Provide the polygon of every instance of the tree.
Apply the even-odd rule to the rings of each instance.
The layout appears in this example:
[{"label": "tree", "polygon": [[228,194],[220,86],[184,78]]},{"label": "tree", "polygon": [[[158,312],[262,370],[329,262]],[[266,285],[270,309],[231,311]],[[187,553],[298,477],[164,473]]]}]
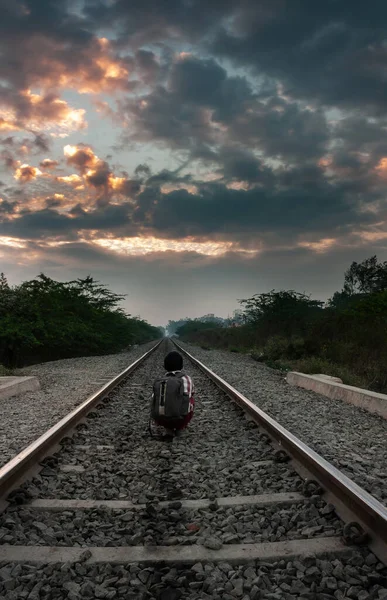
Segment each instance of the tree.
[{"label": "tree", "polygon": [[368,294],[387,290],[387,262],[378,263],[376,254],[360,263],[352,262],[351,266],[345,273],[343,292],[344,292],[348,295],[361,294]]},{"label": "tree", "polygon": [[7,284],[5,277],[0,278],[0,362],[8,366],[20,366],[27,363],[83,355],[114,353],[132,344],[147,342],[162,336],[161,330],[138,318],[130,317],[119,305],[123,297],[114,293],[105,286],[89,277],[67,282],[59,282],[41,274],[36,278],[11,288]]},{"label": "tree", "polygon": [[0,274],[0,293],[5,291],[9,291],[10,289],[10,285],[9,287],[8,281],[6,277],[2,271]]},{"label": "tree", "polygon": [[247,323],[260,326],[263,332],[268,334],[288,336],[293,334],[304,333],[308,328],[311,322],[320,314],[323,309],[323,302],[316,300],[311,300],[310,296],[290,290],[286,290],[278,291],[272,290],[267,293],[255,294],[251,298],[239,300],[240,304],[244,305],[244,315]]},{"label": "tree", "polygon": [[195,319],[186,322],[186,323],[178,328],[176,332],[178,336],[184,336],[192,334],[201,331],[220,328],[221,326],[220,324],[214,321],[209,321],[203,322],[197,319]]},{"label": "tree", "polygon": [[186,323],[190,320],[189,317],[188,317],[177,320],[169,320],[167,326],[167,330],[169,335],[172,335],[176,333],[179,327],[180,327]]}]

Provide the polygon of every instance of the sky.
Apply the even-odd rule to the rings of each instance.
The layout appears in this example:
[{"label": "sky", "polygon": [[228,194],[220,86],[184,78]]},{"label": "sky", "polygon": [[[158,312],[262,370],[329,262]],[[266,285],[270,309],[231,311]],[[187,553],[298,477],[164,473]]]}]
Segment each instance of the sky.
[{"label": "sky", "polygon": [[292,289],[325,300],[342,287],[344,272],[351,264],[376,254],[379,260],[387,260],[387,5],[385,1],[331,0],[316,3],[305,0],[44,0],[0,0],[0,268],[13,285],[42,273],[62,281],[90,275],[126,296],[124,308],[158,326],[172,319],[213,313],[225,317],[238,307],[238,299],[274,289]]}]

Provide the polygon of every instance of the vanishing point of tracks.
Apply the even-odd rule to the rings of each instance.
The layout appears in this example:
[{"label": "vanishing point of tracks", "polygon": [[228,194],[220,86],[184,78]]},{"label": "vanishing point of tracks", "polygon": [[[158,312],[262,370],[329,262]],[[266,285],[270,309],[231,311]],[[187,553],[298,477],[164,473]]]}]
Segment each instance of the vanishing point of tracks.
[{"label": "vanishing point of tracks", "polygon": [[185,358],[185,366],[195,381],[196,412],[189,429],[171,443],[150,438],[147,429],[151,383],[162,372],[162,358],[172,342],[166,340],[65,418],[0,470],[0,600],[18,600],[102,598],[186,600],[331,599],[353,598],[363,600],[387,598],[387,509],[325,461],[197,361]]}]

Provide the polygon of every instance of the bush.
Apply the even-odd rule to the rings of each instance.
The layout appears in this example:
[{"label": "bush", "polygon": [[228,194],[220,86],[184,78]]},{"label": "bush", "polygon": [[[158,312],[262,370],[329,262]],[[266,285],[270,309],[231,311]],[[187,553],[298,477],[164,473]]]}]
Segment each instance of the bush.
[{"label": "bush", "polygon": [[323,374],[338,377],[342,380],[344,384],[359,387],[367,387],[368,383],[366,379],[354,373],[351,369],[344,365],[337,364],[319,357],[310,357],[295,361],[294,360],[291,364],[292,369],[302,373],[311,374]]},{"label": "bush", "polygon": [[387,392],[387,261],[379,264],[375,256],[360,263],[353,263],[345,274],[343,291],[335,293],[326,304],[301,293],[284,290],[258,294],[240,302],[244,307],[244,325],[240,327],[230,327],[211,331],[207,329],[190,334],[187,340],[202,345],[209,344],[214,348],[221,348],[236,352],[250,351],[251,357],[258,361],[286,369],[289,365],[305,372],[323,372],[336,375],[347,383],[381,392]]},{"label": "bush", "polygon": [[36,362],[87,355],[112,353],[117,352],[131,344],[146,342],[161,337],[162,333],[160,329],[151,326],[143,320],[128,316],[119,305],[123,297],[112,292],[106,287],[89,277],[68,282],[58,282],[43,275],[11,288],[2,274],[0,278],[0,361],[7,367],[20,366]]},{"label": "bush", "polygon": [[269,338],[264,347],[264,353],[268,358],[270,360],[277,360],[282,357],[286,357],[288,351],[289,345],[289,341],[285,338],[278,336],[274,336]]}]

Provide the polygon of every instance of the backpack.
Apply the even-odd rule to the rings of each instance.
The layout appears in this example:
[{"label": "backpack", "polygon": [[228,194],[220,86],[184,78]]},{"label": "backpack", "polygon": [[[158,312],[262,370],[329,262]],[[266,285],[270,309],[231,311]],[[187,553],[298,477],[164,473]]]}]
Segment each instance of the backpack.
[{"label": "backpack", "polygon": [[189,413],[189,397],[187,393],[184,393],[184,388],[183,373],[180,372],[176,374],[172,373],[167,373],[165,377],[154,382],[153,387],[153,398],[151,412],[151,418],[157,420],[161,418],[164,420],[176,420],[181,419]]}]

